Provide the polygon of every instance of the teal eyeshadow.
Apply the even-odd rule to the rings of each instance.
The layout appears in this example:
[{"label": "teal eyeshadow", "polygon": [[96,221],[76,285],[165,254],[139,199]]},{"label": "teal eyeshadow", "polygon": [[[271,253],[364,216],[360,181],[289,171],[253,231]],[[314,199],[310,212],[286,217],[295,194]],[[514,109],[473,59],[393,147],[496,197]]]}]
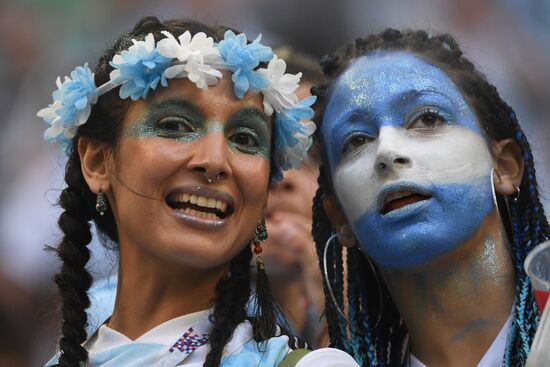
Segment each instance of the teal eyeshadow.
[{"label": "teal eyeshadow", "polygon": [[[271,144],[270,137],[270,128],[267,116],[254,108],[245,108],[232,115],[227,123],[213,120],[205,120],[200,110],[191,103],[180,100],[168,100],[153,103],[148,108],[123,134],[123,137],[143,139],[153,137],[167,138],[182,142],[191,142],[197,140],[209,133],[223,133],[230,136],[236,133],[242,133],[254,136],[257,145],[250,147],[240,145],[232,141],[229,142],[231,148],[240,151],[251,154],[255,154],[269,157]],[[174,132],[160,128],[159,123],[164,117],[176,121],[181,118],[182,123],[187,125],[194,131]]]},{"label": "teal eyeshadow", "polygon": [[[144,113],[123,133],[123,137],[140,138],[157,137],[168,138],[184,142],[189,142],[199,138],[203,135],[200,133],[203,117],[202,113],[195,106],[188,102],[180,100],[167,100],[152,103]],[[172,117],[174,121],[181,119],[182,123],[189,125],[195,131],[189,132],[172,132],[161,128],[158,124],[162,119]]]},{"label": "teal eyeshadow", "polygon": [[230,136],[234,134],[241,133],[252,135],[254,136],[257,142],[257,146],[249,147],[244,147],[231,141],[231,146],[239,150],[268,157],[269,157],[271,145],[270,128],[267,116],[261,112],[254,108],[245,108],[235,113],[229,120],[226,127]]}]

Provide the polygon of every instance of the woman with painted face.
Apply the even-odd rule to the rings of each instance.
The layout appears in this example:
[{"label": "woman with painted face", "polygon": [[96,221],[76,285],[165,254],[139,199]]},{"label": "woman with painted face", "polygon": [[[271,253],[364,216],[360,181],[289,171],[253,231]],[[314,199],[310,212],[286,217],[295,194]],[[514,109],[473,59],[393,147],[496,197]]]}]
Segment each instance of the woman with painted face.
[{"label": "woman with painted face", "polygon": [[[500,97],[497,91],[462,53],[454,39],[448,35],[429,36],[425,31],[401,32],[389,29],[379,34],[355,40],[321,61],[327,82],[314,90],[323,110],[318,129],[323,155],[318,191],[314,200],[313,231],[321,264],[325,266],[327,317],[333,346],[346,350],[363,366],[523,366],[540,317],[523,266],[526,253],[549,236],[549,226],[539,199],[531,149],[512,109]],[[347,266],[347,280],[343,275]]]},{"label": "woman with painted face", "polygon": [[[261,259],[257,256],[258,271],[256,313],[250,316],[246,311],[250,295],[250,263],[253,253],[260,255],[266,235],[263,219],[270,182],[281,175],[281,170],[297,166],[310,143],[313,98],[299,101],[293,92],[298,87],[299,75],[285,74],[285,63],[274,56],[270,48],[225,28],[213,28],[191,21],[162,22],[149,16],[143,19],[101,56],[93,74],[86,65],[77,68],[64,81],[58,80],[53,103],[38,113],[50,126],[45,135],[47,140],[59,142],[68,154],[65,179],[67,186],[62,192],[59,201],[64,211],[58,222],[64,235],[56,250],[63,264],[55,279],[60,291],[63,317],[60,353],[47,365],[72,366],[86,365],[95,366],[277,366],[297,344],[275,325],[275,313]],[[91,278],[85,268],[90,255],[87,246],[91,237],[89,223],[93,219],[98,229],[120,250],[117,294],[113,315],[87,340],[85,330]],[[328,349],[320,352],[341,365],[357,365],[346,353]],[[319,358],[319,353],[311,352],[296,365],[304,366]]]}]

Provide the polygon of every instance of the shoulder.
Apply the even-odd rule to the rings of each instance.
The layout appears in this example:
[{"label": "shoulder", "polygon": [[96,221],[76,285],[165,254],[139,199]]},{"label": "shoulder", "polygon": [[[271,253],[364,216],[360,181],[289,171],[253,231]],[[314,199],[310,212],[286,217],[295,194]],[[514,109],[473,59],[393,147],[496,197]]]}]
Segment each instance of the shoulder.
[{"label": "shoulder", "polygon": [[279,367],[329,367],[359,367],[359,364],[348,354],[342,350],[331,348],[322,348],[310,352],[301,357],[295,365],[289,364],[290,365],[280,364]]},{"label": "shoulder", "polygon": [[260,342],[256,342],[252,337],[252,326],[249,321],[245,321],[236,328],[232,338],[226,346],[225,350],[225,354],[222,360],[221,367],[244,367],[251,366],[276,367],[285,357],[290,352],[289,341],[289,337],[285,335],[276,336]]},{"label": "shoulder", "polygon": [[249,322],[245,322],[237,327],[230,342],[226,346],[226,352],[220,367],[246,367],[250,366],[273,367],[360,367],[350,355],[340,350],[332,348],[324,348],[313,351],[309,351],[305,349],[296,349],[306,347],[299,339],[282,334],[271,338],[261,342],[257,342],[252,339],[252,327]]}]

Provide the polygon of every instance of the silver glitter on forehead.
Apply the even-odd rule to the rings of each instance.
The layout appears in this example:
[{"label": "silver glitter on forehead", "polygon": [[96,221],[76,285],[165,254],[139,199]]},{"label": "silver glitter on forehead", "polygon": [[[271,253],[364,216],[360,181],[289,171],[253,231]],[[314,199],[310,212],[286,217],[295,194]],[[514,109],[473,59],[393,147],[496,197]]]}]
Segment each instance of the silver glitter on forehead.
[{"label": "silver glitter on forehead", "polygon": [[[465,99],[464,95],[452,80],[443,70],[420,57],[404,51],[394,51],[390,52],[382,52],[357,58],[347,69],[335,84],[335,89],[346,88],[349,93],[345,105],[347,111],[358,108],[370,110],[375,106],[385,102],[389,95],[402,91],[404,85],[409,85],[411,90],[422,90],[433,91],[447,96],[455,106],[460,115],[461,119],[469,121],[472,126],[478,130],[477,117]],[[365,75],[368,69],[372,69],[377,73]],[[424,66],[418,67],[418,61],[422,62]],[[407,73],[402,72],[403,69],[410,69]],[[380,59],[387,62],[380,63]]]}]

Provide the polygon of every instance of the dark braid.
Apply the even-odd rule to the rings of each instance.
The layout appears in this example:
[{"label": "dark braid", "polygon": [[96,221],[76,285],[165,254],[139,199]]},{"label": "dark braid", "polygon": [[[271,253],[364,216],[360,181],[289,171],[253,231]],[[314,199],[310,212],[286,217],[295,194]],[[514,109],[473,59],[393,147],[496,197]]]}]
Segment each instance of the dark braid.
[{"label": "dark braid", "polygon": [[210,346],[210,351],[203,366],[208,367],[214,367],[218,366],[225,346],[230,339],[235,329],[239,324],[247,319],[246,305],[250,297],[250,262],[252,258],[252,250],[247,246],[231,263],[229,277],[220,281],[217,286],[216,293],[217,296],[213,316],[215,320],[215,324],[211,332],[209,340]]},{"label": "dark braid", "polygon": [[[88,121],[80,126],[73,140],[69,158],[66,168],[65,180],[67,184],[60,197],[59,202],[64,211],[60,216],[59,225],[65,235],[55,250],[62,262],[61,270],[55,278],[62,300],[62,334],[59,344],[60,351],[59,366],[66,367],[76,367],[88,359],[87,352],[80,344],[86,340],[85,327],[87,323],[87,316],[85,310],[91,304],[87,294],[92,280],[85,267],[90,256],[87,246],[91,240],[90,220],[94,221],[100,233],[106,235],[113,243],[117,244],[118,236],[114,218],[110,209],[101,217],[95,210],[96,194],[90,191],[82,174],[80,157],[76,149],[80,137],[85,137],[111,148],[115,155],[121,128],[121,123],[131,101],[119,99],[117,88],[102,96],[93,107]],[[214,313],[214,325],[209,337],[210,351],[204,366],[213,367],[218,366],[225,346],[230,339],[236,327],[247,318],[246,306],[250,295],[250,262],[252,254],[250,247],[246,246],[230,264],[231,276],[218,282]],[[212,28],[194,21],[172,21],[160,22],[156,17],[145,17],[138,22],[132,31],[119,38],[112,47],[104,52],[94,70],[95,85],[101,85],[108,81],[112,68],[109,64],[114,55],[131,46],[131,39],[143,39],[147,33],[153,33],[156,40],[164,38],[160,31],[165,30],[178,35],[188,30],[192,33],[204,32],[218,42],[222,39],[226,28],[220,27]],[[275,316],[261,323],[252,323],[254,336],[273,337],[276,331]],[[273,300],[264,299],[260,305],[259,311],[263,315],[275,315]],[[271,166],[275,167],[272,159]]]},{"label": "dark braid", "polygon": [[[325,56],[320,62],[326,79],[324,83],[311,89],[318,98],[319,110],[315,117],[317,125],[317,138],[322,148],[321,129],[323,108],[330,95],[330,87],[353,60],[360,56],[379,51],[408,51],[443,70],[455,83],[474,110],[489,142],[510,138],[516,142],[521,150],[525,166],[525,172],[520,187],[521,193],[518,202],[509,201],[511,220],[504,219],[504,224],[511,241],[516,283],[513,321],[504,358],[505,366],[523,366],[539,320],[539,314],[523,264],[527,253],[536,245],[549,237],[550,229],[540,201],[534,164],[530,146],[518,122],[514,110],[502,100],[497,91],[463,54],[454,38],[447,34],[431,36],[425,31],[400,31],[388,29],[383,32],[354,40],[344,45],[333,54]],[[402,319],[385,286],[381,283],[383,303],[378,327],[373,331],[378,315],[378,294],[375,294],[377,285],[371,268],[365,264],[357,266],[354,259],[349,263],[350,269],[359,268],[359,276],[348,275],[348,291],[356,293],[359,288],[359,301],[349,298],[349,320],[351,324],[347,327],[333,306],[326,288],[326,310],[332,345],[346,350],[365,366],[397,366],[405,363],[406,355],[401,355],[408,336]],[[331,191],[332,184],[326,169],[322,167],[319,178],[319,186],[313,207],[313,233],[320,259],[326,242],[333,230],[322,206],[323,198]],[[327,259],[329,270],[338,264],[340,255],[330,252]],[[341,284],[340,274],[328,271],[331,284]],[[362,329],[363,339],[346,332],[355,328]],[[334,287],[337,297],[341,301],[343,289]],[[498,201],[502,206],[507,200],[499,195]],[[508,210],[504,205],[499,211],[506,214]],[[358,251],[351,257],[363,257]]]},{"label": "dark braid", "polygon": [[85,310],[90,304],[87,293],[92,281],[90,274],[85,270],[85,266],[91,256],[86,245],[92,240],[88,222],[92,217],[92,209],[81,198],[87,194],[81,190],[82,176],[74,169],[75,159],[68,162],[65,178],[68,187],[63,190],[59,200],[60,205],[64,210],[59,219],[58,224],[65,236],[56,250],[62,264],[61,270],[55,277],[55,281],[58,286],[62,302],[62,336],[59,343],[62,353],[59,359],[59,366],[76,366],[87,358],[87,351],[80,345],[86,338],[85,327],[87,323],[87,315]]}]

